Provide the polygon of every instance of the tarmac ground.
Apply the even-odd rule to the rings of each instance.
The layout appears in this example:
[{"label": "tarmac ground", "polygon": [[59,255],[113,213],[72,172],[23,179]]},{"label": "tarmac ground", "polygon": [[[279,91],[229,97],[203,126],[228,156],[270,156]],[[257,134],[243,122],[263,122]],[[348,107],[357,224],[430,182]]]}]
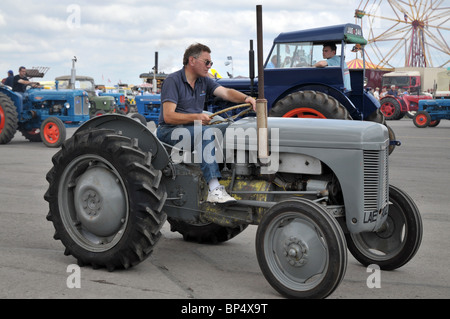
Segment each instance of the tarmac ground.
[{"label": "tarmac ground", "polygon": [[[65,256],[62,242],[53,239],[54,229],[52,223],[47,221],[48,205],[43,196],[49,186],[45,176],[52,166],[51,158],[58,150],[47,147],[42,143],[30,143],[18,132],[10,143],[0,147],[0,299],[68,298],[175,299],[251,299],[261,304],[266,299],[283,299],[265,279],[258,265],[255,249],[255,237],[257,226],[250,226],[242,233],[227,242],[217,245],[204,245],[184,241],[180,234],[171,232],[168,222],[162,227],[163,236],[152,255],[142,263],[127,270],[110,272],[105,269],[77,268],[75,259],[71,256]],[[450,177],[450,121],[443,120],[436,128],[416,128],[410,119],[388,122],[402,144],[390,156],[389,174],[391,183],[407,192],[414,200],[420,210],[423,221],[423,238],[421,246],[415,257],[402,268],[392,271],[380,271],[380,287],[369,288],[368,279],[372,272],[358,263],[349,252],[347,271],[342,283],[328,299],[448,299],[450,295],[450,250],[448,246],[450,239],[449,181]],[[72,275],[79,273],[79,287],[75,286]],[[67,137],[71,136],[75,129],[68,129]]]}]

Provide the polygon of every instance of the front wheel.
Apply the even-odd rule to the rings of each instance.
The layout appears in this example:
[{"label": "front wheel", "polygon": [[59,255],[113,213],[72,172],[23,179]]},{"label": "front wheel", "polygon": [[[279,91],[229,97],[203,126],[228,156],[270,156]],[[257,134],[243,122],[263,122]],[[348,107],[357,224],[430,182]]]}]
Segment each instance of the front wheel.
[{"label": "front wheel", "polygon": [[345,237],[337,221],[332,217],[320,206],[308,200],[301,199],[283,201],[272,206],[263,217],[257,231],[256,238],[256,250],[258,262],[265,277],[275,290],[287,297],[294,298],[325,298],[336,289],[344,277],[347,265],[347,255]]},{"label": "front wheel", "polygon": [[45,197],[50,209],[47,219],[53,223],[55,230],[54,238],[60,240],[66,248],[65,254],[74,256],[80,265],[91,265],[95,268],[104,267],[111,271],[117,268],[128,268],[141,262],[150,255],[161,236],[160,230],[167,216],[162,210],[166,197],[164,185],[160,183],[162,173],[151,166],[151,153],[145,153],[139,149],[135,140],[120,135],[111,130],[97,129],[81,131],[65,142],[63,147],[53,158],[54,167],[46,174],[50,185]]},{"label": "front wheel", "polygon": [[55,117],[49,117],[43,121],[41,125],[40,132],[41,139],[46,146],[56,148],[62,145],[66,138],[66,129],[63,122],[59,118]]},{"label": "front wheel", "polygon": [[410,197],[403,191],[398,188],[391,185],[389,188],[389,207],[387,220],[378,232],[367,232],[356,234],[348,234],[347,239],[348,247],[353,256],[363,265],[377,264],[382,270],[391,270],[396,269],[402,266],[412,259],[420,247],[422,236],[422,220],[418,208]]},{"label": "front wheel", "polygon": [[419,128],[424,128],[430,125],[431,121],[431,118],[427,111],[418,111],[414,117],[413,120],[414,125]]}]

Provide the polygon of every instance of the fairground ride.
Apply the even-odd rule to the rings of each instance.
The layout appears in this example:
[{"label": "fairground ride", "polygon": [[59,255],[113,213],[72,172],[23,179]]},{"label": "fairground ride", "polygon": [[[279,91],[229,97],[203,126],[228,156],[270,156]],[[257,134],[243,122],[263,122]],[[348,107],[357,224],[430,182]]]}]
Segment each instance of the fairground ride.
[{"label": "fairground ride", "polygon": [[450,66],[450,49],[446,40],[450,39],[450,7],[442,4],[449,4],[447,0],[410,0],[361,0],[359,5],[355,12],[356,23],[361,25],[365,31],[368,42],[366,52],[370,61],[379,67],[446,67]]}]

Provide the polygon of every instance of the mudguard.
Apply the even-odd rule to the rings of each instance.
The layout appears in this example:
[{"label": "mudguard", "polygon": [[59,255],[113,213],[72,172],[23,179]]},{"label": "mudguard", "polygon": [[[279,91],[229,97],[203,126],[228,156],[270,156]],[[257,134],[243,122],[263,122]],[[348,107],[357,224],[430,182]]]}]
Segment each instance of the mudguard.
[{"label": "mudguard", "polygon": [[152,153],[152,164],[154,168],[160,170],[166,167],[169,162],[169,156],[165,148],[153,133],[146,127],[139,122],[127,116],[116,114],[108,114],[92,118],[86,122],[76,130],[75,134],[81,131],[93,128],[102,128],[113,129],[121,132],[125,136],[132,138],[137,138],[139,148],[144,151]]}]

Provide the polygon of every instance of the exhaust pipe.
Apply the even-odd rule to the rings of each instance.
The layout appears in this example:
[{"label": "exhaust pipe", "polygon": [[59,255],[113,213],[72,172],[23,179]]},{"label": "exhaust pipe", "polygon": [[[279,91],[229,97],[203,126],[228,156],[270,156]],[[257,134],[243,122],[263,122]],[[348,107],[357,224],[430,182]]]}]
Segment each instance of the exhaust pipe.
[{"label": "exhaust pipe", "polygon": [[256,101],[257,125],[258,154],[258,159],[266,159],[269,157],[268,146],[268,136],[267,113],[267,101],[264,97],[264,89],[263,48],[263,41],[262,18],[262,8],[261,4],[256,6],[257,22],[257,44],[258,66],[258,97]]},{"label": "exhaust pipe", "polygon": [[75,64],[77,61],[77,59],[75,55],[74,58],[72,60],[71,78],[71,81],[70,86],[72,90],[75,90],[76,76],[76,71]]}]

